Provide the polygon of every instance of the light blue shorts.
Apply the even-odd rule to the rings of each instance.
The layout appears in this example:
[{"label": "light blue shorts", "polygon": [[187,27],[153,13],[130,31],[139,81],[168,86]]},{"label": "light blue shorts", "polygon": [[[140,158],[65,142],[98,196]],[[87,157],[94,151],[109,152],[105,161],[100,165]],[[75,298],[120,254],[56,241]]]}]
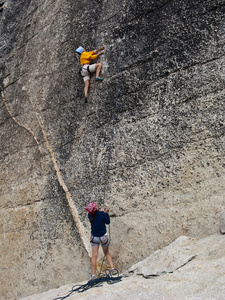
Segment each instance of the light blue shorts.
[{"label": "light blue shorts", "polygon": [[103,248],[106,247],[110,246],[109,245],[109,241],[107,233],[103,236],[99,237],[92,236],[91,241],[91,246],[93,247],[101,244]]}]

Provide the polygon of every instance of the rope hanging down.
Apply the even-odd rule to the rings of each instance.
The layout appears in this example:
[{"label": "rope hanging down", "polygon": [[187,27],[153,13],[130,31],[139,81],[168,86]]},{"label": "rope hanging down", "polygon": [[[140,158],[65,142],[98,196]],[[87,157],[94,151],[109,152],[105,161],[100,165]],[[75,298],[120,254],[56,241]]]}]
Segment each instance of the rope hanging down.
[{"label": "rope hanging down", "polygon": [[[114,111],[113,124],[109,149],[107,167],[106,176],[104,188],[103,207],[105,206],[106,189],[108,184],[109,171],[110,159],[111,161],[112,144],[114,137],[115,127],[115,123],[117,111],[117,106],[119,95],[120,88],[120,84],[122,73],[123,60],[125,51],[125,47],[127,34],[128,25],[130,6],[131,0],[129,0],[127,13],[125,30],[124,35],[124,40],[123,45],[120,62],[119,74],[116,97]],[[106,254],[105,254],[104,258],[103,258],[100,270],[100,274],[102,269],[102,268],[104,260],[105,260]],[[109,245],[110,243],[110,224],[109,226]]]},{"label": "rope hanging down", "polygon": [[[104,21],[104,17],[106,14],[107,9],[109,0],[107,0],[105,6],[104,4],[104,8],[102,10],[103,20],[100,20],[98,27],[97,27],[99,32],[101,33],[102,27],[102,25]],[[96,48],[98,44],[97,39],[97,31],[96,33],[95,48]]]},{"label": "rope hanging down", "polygon": [[[112,128],[111,137],[109,148],[108,159],[107,166],[105,183],[104,188],[103,207],[105,206],[106,189],[108,184],[109,171],[110,159],[111,161],[112,144],[114,137],[115,127],[115,123],[117,111],[117,106],[119,95],[120,88],[120,84],[122,73],[123,60],[124,58],[125,48],[127,33],[129,16],[130,6],[131,0],[129,0],[126,19],[126,24],[125,28],[123,45],[120,62],[119,75],[117,87],[117,90],[115,103],[113,120],[113,124]],[[106,256],[107,255],[105,255],[102,261],[100,272],[101,273],[102,268],[104,260]],[[109,226],[109,245],[110,243],[110,224]],[[108,5],[108,0],[107,3]]]},{"label": "rope hanging down", "polygon": [[119,71],[119,76],[118,80],[116,97],[114,110],[113,125],[111,134],[111,138],[109,147],[108,160],[107,164],[106,177],[105,182],[104,189],[103,206],[105,206],[106,189],[108,184],[109,170],[110,161],[111,161],[112,144],[114,137],[115,127],[115,123],[117,111],[117,106],[119,95],[121,78],[122,74],[123,59],[124,59],[125,48],[127,33],[129,16],[130,6],[131,0],[129,0],[127,12],[126,22],[123,45],[121,57]]},{"label": "rope hanging down", "polygon": [[[120,88],[120,84],[122,73],[122,69],[124,56],[125,50],[126,41],[128,25],[129,16],[130,6],[131,0],[129,0],[126,19],[126,24],[125,28],[123,45],[120,62],[119,73],[117,88],[116,98],[115,103],[114,109],[113,124],[112,128],[110,144],[109,146],[108,159],[107,166],[105,183],[104,188],[103,207],[105,206],[106,189],[108,184],[109,172],[109,168],[111,157],[112,148],[112,144],[114,137],[115,127],[115,123],[117,111],[117,106],[119,95]],[[100,274],[102,269],[103,263],[106,257],[106,253],[101,263]],[[109,224],[109,245],[110,243],[110,226]],[[108,0],[107,3],[108,5]]]},{"label": "rope hanging down", "polygon": [[[115,269],[117,273],[114,275],[111,274],[111,271],[107,270],[103,273],[101,272],[103,263],[105,256],[104,257],[101,266],[99,277],[95,279],[91,280],[89,280],[86,284],[82,285],[75,285],[72,289],[66,296],[54,298],[53,300],[63,300],[69,297],[72,293],[76,292],[80,293],[85,291],[93,287],[100,287],[105,281],[109,284],[113,284],[118,282],[122,280],[122,276],[119,276],[119,271]],[[104,190],[103,206],[105,206],[105,197],[109,174],[109,166],[111,158],[112,146],[113,138],[114,140],[115,123],[117,111],[117,104],[119,96],[120,87],[120,83],[122,74],[122,69],[125,50],[125,48],[127,33],[129,16],[130,6],[131,0],[129,0],[127,13],[126,20],[126,24],[125,28],[123,45],[121,57],[120,61],[119,76],[118,80],[116,97],[114,111],[113,124],[109,149],[107,167],[105,183]],[[106,8],[108,4],[108,0],[107,1]]]}]

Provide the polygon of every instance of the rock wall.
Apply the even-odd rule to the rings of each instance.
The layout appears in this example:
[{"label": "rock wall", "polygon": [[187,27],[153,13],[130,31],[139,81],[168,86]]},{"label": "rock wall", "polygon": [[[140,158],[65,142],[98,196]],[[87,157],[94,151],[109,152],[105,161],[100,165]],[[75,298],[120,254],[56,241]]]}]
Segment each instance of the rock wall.
[{"label": "rock wall", "polygon": [[[127,1],[108,0],[82,1],[6,0],[4,9],[0,14],[0,33],[1,49],[0,158],[1,163],[0,182],[0,257],[1,273],[0,288],[2,299],[16,299],[78,280],[87,279],[90,266],[88,254],[90,247],[88,241],[90,227],[84,208],[90,201],[96,201],[100,206],[104,200],[111,210],[111,252],[116,265],[120,270],[124,270],[157,249],[167,245],[181,234],[197,238],[218,232],[220,211],[224,208],[224,109],[224,0],[187,1],[175,0]],[[82,79],[78,73],[79,61],[74,52],[80,44],[90,51],[100,45],[106,46],[105,54],[99,58],[103,65],[102,75],[104,83],[96,83],[92,78],[88,104],[84,103]],[[118,97],[113,140],[112,134],[115,104],[118,92]],[[127,27],[126,43],[124,34]],[[124,44],[125,52],[122,57]]]}]

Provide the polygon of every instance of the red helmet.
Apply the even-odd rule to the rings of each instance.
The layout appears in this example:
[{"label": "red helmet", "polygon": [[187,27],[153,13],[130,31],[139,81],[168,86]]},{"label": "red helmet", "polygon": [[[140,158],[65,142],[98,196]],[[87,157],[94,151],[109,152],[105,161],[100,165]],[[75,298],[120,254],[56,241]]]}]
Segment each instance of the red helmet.
[{"label": "red helmet", "polygon": [[91,214],[93,214],[97,209],[97,204],[94,202],[90,203],[85,209],[87,211]]}]

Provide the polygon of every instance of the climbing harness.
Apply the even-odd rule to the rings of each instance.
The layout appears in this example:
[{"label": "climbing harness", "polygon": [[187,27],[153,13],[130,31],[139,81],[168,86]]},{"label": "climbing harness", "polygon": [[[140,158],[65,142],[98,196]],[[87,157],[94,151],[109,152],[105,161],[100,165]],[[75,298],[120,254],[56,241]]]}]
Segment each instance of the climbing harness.
[{"label": "climbing harness", "polygon": [[107,234],[106,234],[102,237],[98,237],[92,236],[90,242],[97,245],[101,244],[102,246],[106,245],[109,241]]},{"label": "climbing harness", "polygon": [[[83,78],[84,77],[87,75],[82,75],[82,71],[83,69],[86,70],[91,74],[91,73],[89,69],[89,65],[86,64],[83,66],[81,68],[80,66],[79,72]],[[86,66],[88,67],[86,68],[84,68],[85,65]]]}]

